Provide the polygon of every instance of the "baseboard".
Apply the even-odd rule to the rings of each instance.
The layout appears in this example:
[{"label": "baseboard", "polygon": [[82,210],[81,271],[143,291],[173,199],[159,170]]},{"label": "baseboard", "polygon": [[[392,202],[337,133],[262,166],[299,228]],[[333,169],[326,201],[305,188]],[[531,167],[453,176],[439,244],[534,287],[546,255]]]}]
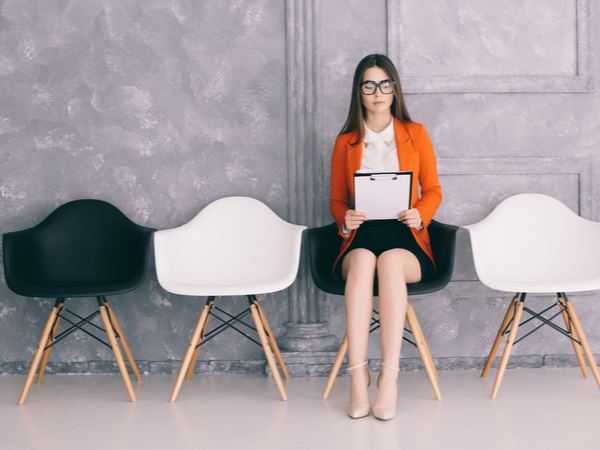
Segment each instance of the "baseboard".
[{"label": "baseboard", "polygon": [[[281,352],[289,373],[293,377],[324,377],[330,374],[337,352]],[[198,360],[193,373],[232,373],[236,374],[253,373],[263,373],[267,376],[272,376],[266,360]],[[46,374],[108,374],[119,373],[116,361],[105,361],[93,360],[85,362],[48,362]],[[556,355],[512,355],[507,368],[579,367],[575,355]],[[433,357],[437,370],[481,370],[485,363],[486,357]],[[136,362],[140,373],[155,374],[172,374],[180,372],[181,361],[154,361],[140,360]],[[11,362],[0,362],[0,374],[27,374],[31,362],[21,361]],[[400,369],[406,371],[425,370],[419,357],[400,358]],[[369,367],[376,372],[381,369],[381,361],[377,359],[369,359]],[[339,376],[347,376],[347,365],[344,361],[340,370]],[[497,368],[500,358],[496,357],[491,368]],[[598,356],[594,355],[597,361]]]}]

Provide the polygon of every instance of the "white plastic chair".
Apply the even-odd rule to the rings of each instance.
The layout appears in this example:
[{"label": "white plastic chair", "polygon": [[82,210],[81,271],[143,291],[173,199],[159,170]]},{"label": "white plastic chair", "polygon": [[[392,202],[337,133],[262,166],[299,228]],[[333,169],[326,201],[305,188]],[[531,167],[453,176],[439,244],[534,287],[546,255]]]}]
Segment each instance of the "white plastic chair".
[{"label": "white plastic chair", "polygon": [[[470,232],[475,266],[480,281],[492,289],[516,293],[503,320],[481,376],[486,376],[502,340],[503,334],[509,334],[492,392],[491,398],[496,398],[518,330],[523,311],[529,313],[532,317],[542,321],[541,326],[548,325],[570,338],[584,377],[588,375],[581,348],[585,354],[596,381],[600,387],[600,374],[572,304],[564,292],[578,292],[600,289],[600,223],[591,222],[580,217],[556,199],[542,194],[521,194],[505,199],[484,221],[464,227]],[[540,314],[532,311],[524,305],[526,293],[557,293],[557,302]],[[566,330],[550,321],[562,314]],[[560,310],[551,317],[547,318],[540,315],[556,307]]]},{"label": "white plastic chair", "polygon": [[[256,295],[281,291],[293,283],[297,274],[299,262],[303,227],[285,222],[260,201],[246,197],[228,197],[216,201],[207,206],[193,219],[181,227],[156,232],[154,238],[156,269],[160,285],[169,292],[189,296],[208,296],[186,353],[170,400],[175,401],[184,379],[190,379],[200,350],[200,345],[228,328],[232,328],[262,346],[282,399],[287,401],[287,396],[269,345],[273,351],[285,378],[289,376],[272,332]],[[215,296],[235,296],[246,295],[250,304],[248,309],[234,316],[213,305]],[[254,329],[240,319],[249,314],[253,316],[260,343],[237,328],[235,324]],[[206,334],[210,315],[223,322],[220,326]],[[214,310],[226,316],[223,320]]]}]

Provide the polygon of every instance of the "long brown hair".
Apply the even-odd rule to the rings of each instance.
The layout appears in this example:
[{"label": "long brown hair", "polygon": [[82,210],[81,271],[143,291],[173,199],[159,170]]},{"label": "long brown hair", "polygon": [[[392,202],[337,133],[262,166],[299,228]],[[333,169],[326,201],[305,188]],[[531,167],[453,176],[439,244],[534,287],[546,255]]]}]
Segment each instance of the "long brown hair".
[{"label": "long brown hair", "polygon": [[380,54],[374,54],[366,56],[362,59],[356,68],[353,81],[351,101],[347,119],[339,135],[355,131],[358,131],[358,139],[350,145],[355,145],[363,139],[364,135],[364,130],[363,125],[366,112],[365,108],[362,103],[360,84],[367,69],[373,67],[379,67],[385,71],[388,76],[395,84],[393,95],[394,99],[391,106],[391,114],[396,118],[404,122],[412,122],[405,103],[399,77],[396,69],[393,63],[386,55]]}]

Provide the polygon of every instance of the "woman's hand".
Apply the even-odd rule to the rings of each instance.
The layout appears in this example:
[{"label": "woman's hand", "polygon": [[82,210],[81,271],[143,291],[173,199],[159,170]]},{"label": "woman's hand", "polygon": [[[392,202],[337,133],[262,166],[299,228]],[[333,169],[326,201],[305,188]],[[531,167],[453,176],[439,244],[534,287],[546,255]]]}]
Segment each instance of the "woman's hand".
[{"label": "woman's hand", "polygon": [[363,222],[367,220],[367,217],[365,213],[352,210],[347,210],[345,215],[344,224],[347,230],[351,231],[357,229]]},{"label": "woman's hand", "polygon": [[417,208],[412,208],[401,212],[398,215],[398,220],[402,222],[406,225],[411,228],[416,228],[420,229],[424,226],[419,212]]}]

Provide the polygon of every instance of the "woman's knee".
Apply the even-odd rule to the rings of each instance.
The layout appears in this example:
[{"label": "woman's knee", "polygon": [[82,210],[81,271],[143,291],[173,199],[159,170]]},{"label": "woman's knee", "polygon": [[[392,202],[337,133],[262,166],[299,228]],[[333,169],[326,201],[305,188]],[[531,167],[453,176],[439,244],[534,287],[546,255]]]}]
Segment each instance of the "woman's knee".
[{"label": "woman's knee", "polygon": [[382,253],[377,260],[377,272],[379,277],[383,278],[387,276],[397,279],[399,278],[404,279],[408,282],[417,282],[420,278],[420,265],[415,255],[408,251],[403,249],[394,249],[383,253]]},{"label": "woman's knee", "polygon": [[377,258],[372,252],[366,249],[359,248],[351,251],[345,258],[343,264],[343,273],[345,277],[349,276],[358,277],[373,277],[377,266]]}]

